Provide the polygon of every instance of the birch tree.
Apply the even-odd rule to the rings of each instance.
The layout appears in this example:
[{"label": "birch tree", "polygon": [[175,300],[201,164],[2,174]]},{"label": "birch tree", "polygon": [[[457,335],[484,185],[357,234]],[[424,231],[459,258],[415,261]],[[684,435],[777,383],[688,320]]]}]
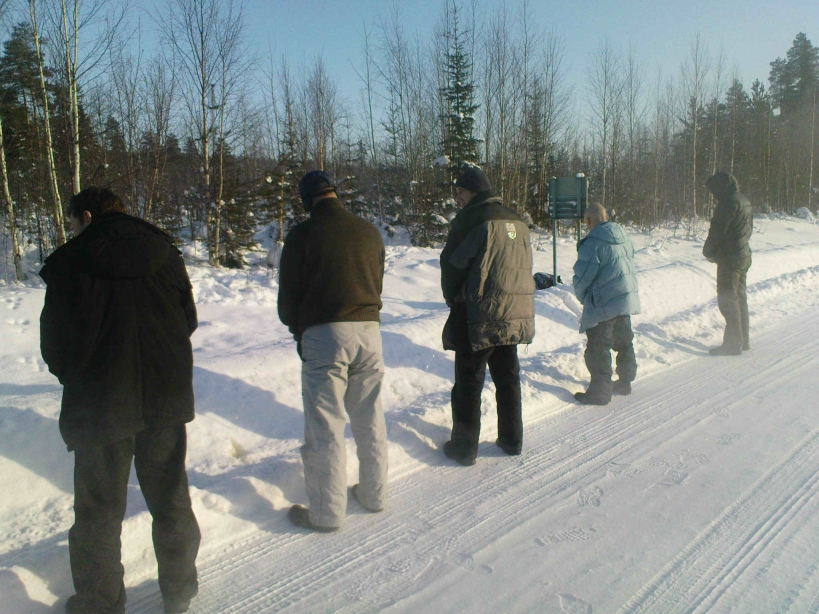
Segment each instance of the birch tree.
[{"label": "birch tree", "polygon": [[33,39],[39,72],[40,92],[42,99],[43,120],[45,137],[46,158],[49,174],[49,186],[52,198],[52,212],[55,237],[54,242],[56,247],[63,245],[66,239],[64,225],[63,209],[54,155],[54,150],[51,126],[49,95],[45,79],[45,63],[42,51],[37,9],[37,0],[29,0],[29,13]]},{"label": "birch tree", "polygon": [[685,122],[690,129],[690,136],[691,140],[689,153],[690,167],[689,179],[691,208],[690,213],[690,232],[694,232],[695,224],[699,214],[698,203],[698,195],[701,183],[698,170],[698,159],[700,152],[700,118],[707,89],[708,77],[711,67],[711,60],[710,55],[702,40],[701,36],[698,32],[690,46],[689,53],[680,70],[680,110]]},{"label": "birch tree", "polygon": [[[201,184],[200,204],[206,211],[209,263],[218,267],[220,254],[218,233],[214,232],[220,213],[218,195],[221,183],[213,184],[213,139],[225,115],[214,113],[223,109],[227,88],[220,86],[226,83],[225,70],[232,67],[240,44],[244,23],[243,4],[235,0],[169,0],[165,13],[156,16],[155,21],[179,68],[179,75],[184,86],[182,90],[187,109],[187,118],[201,162]],[[220,89],[218,100],[214,90],[218,85]]]},{"label": "birch tree", "polygon": [[610,157],[613,150],[612,146],[613,134],[620,115],[623,86],[621,58],[610,41],[606,38],[591,55],[587,70],[587,99],[592,135],[599,147],[601,164],[600,205],[607,206]]}]

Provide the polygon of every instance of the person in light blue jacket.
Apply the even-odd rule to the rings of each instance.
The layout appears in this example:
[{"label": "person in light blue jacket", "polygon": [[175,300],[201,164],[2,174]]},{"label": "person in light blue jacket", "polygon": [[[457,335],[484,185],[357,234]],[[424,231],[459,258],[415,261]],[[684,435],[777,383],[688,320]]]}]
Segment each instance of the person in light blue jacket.
[{"label": "person in light blue jacket", "polygon": [[[600,204],[592,204],[587,209],[584,220],[590,233],[579,243],[577,261],[574,267],[573,285],[576,296],[583,306],[579,332],[588,334],[585,361],[591,375],[588,391],[575,393],[575,398],[583,404],[605,405],[610,402],[612,394],[631,394],[631,382],[635,379],[637,367],[633,344],[633,335],[630,316],[641,313],[634,259],[634,247],[619,224],[607,220],[606,210]],[[611,349],[617,351],[616,368],[619,379],[612,383]]]}]

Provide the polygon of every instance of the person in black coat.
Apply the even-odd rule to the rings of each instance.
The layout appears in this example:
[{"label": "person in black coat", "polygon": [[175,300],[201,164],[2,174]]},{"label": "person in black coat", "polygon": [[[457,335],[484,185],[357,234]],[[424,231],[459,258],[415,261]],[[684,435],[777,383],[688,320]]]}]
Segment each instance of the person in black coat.
[{"label": "person in black coat", "polygon": [[739,355],[744,350],[750,350],[749,333],[749,319],[746,289],[746,279],[752,260],[749,242],[753,229],[753,211],[749,200],[739,191],[737,180],[728,172],[718,172],[707,180],[705,184],[717,200],[708,235],[703,248],[703,255],[710,262],[717,264],[717,282],[718,306],[726,322],[722,345],[709,350],[711,355]]},{"label": "person in black coat", "polygon": [[455,351],[455,380],[451,395],[453,425],[450,440],[443,444],[443,454],[462,465],[469,466],[476,464],[481,425],[481,397],[488,365],[496,390],[498,434],[496,444],[508,455],[519,455],[522,449],[523,433],[520,373],[517,344],[530,344],[535,334],[534,283],[532,275],[532,251],[528,227],[515,212],[503,206],[500,198],[494,194],[490,180],[482,170],[472,167],[464,171],[457,179],[455,200],[463,207],[454,219],[440,257],[442,294],[451,311],[442,335],[444,349]]},{"label": "person in black coat", "polygon": [[191,286],[181,254],[170,236],[141,219],[126,214],[119,198],[108,189],[89,187],[72,197],[67,214],[75,236],[46,259],[40,274],[47,285],[44,308],[41,315],[41,352],[45,362],[64,388],[59,424],[63,439],[75,456],[75,522],[69,533],[69,553],[76,594],[69,599],[65,611],[89,613],[124,612],[125,601],[120,536],[132,457],[153,522],[153,541],[158,562],[159,582],[166,612],[185,612],[198,589],[195,562],[201,535],[192,511],[185,468],[186,424],[194,418],[192,335],[198,324]]}]

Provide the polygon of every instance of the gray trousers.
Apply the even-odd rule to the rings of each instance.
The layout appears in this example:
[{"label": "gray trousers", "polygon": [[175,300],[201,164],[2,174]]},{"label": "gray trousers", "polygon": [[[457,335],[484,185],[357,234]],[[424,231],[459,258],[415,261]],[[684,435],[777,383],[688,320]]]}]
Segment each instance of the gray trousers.
[{"label": "gray trousers", "polygon": [[336,527],[344,522],[347,499],[347,463],[344,431],[348,415],[359,458],[359,496],[366,507],[381,508],[386,501],[388,461],[386,429],[380,397],[384,373],[380,328],[378,322],[339,322],[312,326],[304,331],[301,341],[302,373],[302,391],[305,419],[305,442],[302,452],[310,522],[321,526]]}]

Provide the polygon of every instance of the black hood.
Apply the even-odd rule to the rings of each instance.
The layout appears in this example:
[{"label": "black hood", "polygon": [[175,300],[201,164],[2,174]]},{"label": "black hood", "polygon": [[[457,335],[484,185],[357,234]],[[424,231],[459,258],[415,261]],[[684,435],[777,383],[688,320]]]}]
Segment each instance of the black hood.
[{"label": "black hood", "polygon": [[738,183],[736,179],[731,173],[725,172],[718,172],[705,181],[705,185],[717,199],[724,199],[739,191],[738,187]]},{"label": "black hood", "polygon": [[171,237],[152,225],[140,219],[121,213],[116,212],[106,214],[96,221],[92,222],[75,240],[81,243],[84,264],[90,274],[104,278],[136,279],[148,277],[161,268],[175,248]]}]

